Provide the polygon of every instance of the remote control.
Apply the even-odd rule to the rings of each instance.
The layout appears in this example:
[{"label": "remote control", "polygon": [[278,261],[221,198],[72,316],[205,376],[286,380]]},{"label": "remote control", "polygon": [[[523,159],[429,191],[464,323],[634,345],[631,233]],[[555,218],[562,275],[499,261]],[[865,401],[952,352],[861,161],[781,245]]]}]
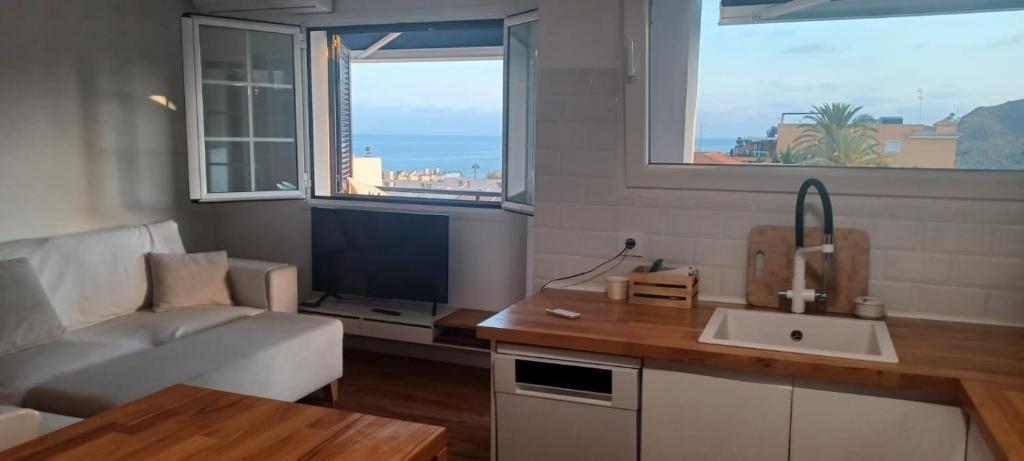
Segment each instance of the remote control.
[{"label": "remote control", "polygon": [[374,308],[370,311],[377,313],[393,316],[400,316],[403,314],[399,311],[398,311],[387,309],[378,308]]},{"label": "remote control", "polygon": [[581,317],[581,313],[565,309],[557,308],[555,309],[544,309],[549,313],[553,315],[569,319],[577,319]]}]

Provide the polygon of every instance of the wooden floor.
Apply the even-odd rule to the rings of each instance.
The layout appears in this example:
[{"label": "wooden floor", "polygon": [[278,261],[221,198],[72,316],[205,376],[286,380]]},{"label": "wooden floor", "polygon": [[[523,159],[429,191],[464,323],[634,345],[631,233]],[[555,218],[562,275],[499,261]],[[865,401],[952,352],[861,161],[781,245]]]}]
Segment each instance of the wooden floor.
[{"label": "wooden floor", "polygon": [[[340,382],[340,399],[334,406],[340,409],[447,427],[449,455],[451,461],[489,459],[490,435],[489,371],[485,369],[354,350],[345,350],[345,375]],[[311,398],[303,403],[329,406],[324,400]]]}]

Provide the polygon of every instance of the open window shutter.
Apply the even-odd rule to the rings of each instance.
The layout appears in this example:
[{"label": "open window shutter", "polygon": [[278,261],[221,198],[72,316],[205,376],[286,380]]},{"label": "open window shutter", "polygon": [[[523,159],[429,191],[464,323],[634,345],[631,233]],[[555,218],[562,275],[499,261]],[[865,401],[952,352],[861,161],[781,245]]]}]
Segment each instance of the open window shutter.
[{"label": "open window shutter", "polygon": [[533,11],[508,17],[505,22],[504,57],[505,78],[504,83],[503,190],[502,205],[505,210],[532,215],[534,206],[534,181],[536,112],[537,30],[538,14]]},{"label": "open window shutter", "polygon": [[351,80],[351,50],[344,45],[340,34],[330,34],[330,59],[329,68],[331,124],[331,158],[333,187],[332,193],[351,193],[349,181],[352,175],[352,139]]},{"label": "open window shutter", "polygon": [[189,158],[190,198],[197,201],[220,201],[305,198],[304,133],[301,75],[301,28],[293,26],[199,16],[182,17],[183,57],[185,77],[187,130]]}]

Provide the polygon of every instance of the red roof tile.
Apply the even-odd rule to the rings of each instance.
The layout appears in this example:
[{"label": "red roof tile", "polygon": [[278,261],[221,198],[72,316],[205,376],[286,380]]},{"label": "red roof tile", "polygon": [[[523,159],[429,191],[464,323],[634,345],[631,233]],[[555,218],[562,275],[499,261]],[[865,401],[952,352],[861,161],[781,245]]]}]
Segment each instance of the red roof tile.
[{"label": "red roof tile", "polygon": [[695,152],[694,157],[694,163],[699,164],[743,164],[743,162],[732,158],[720,152]]}]

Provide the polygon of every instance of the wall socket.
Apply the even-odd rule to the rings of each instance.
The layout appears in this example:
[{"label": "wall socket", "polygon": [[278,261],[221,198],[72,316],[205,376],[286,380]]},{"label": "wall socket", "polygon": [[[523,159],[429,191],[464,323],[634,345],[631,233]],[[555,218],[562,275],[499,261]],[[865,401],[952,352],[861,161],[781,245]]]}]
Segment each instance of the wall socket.
[{"label": "wall socket", "polygon": [[639,257],[644,256],[646,236],[642,232],[628,231],[622,231],[618,233],[618,239],[620,243],[624,245],[625,240],[630,238],[634,239],[636,243],[636,247],[628,251],[628,256]]}]

